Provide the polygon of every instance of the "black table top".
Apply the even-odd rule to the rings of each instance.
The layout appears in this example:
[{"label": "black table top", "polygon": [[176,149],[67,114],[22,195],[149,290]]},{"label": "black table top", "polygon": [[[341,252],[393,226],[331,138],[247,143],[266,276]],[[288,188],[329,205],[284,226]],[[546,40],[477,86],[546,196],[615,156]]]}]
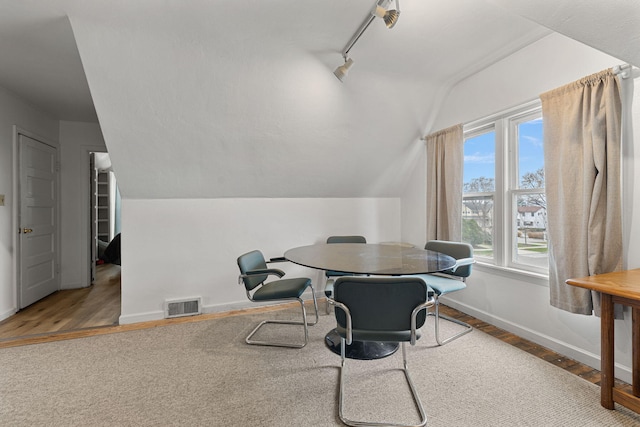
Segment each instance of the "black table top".
[{"label": "black table top", "polygon": [[319,244],[299,247],[291,249],[285,252],[284,257],[291,262],[308,267],[347,273],[379,275],[405,275],[430,273],[450,269],[455,263],[455,259],[442,253],[398,245],[382,244],[335,243],[337,244]]}]

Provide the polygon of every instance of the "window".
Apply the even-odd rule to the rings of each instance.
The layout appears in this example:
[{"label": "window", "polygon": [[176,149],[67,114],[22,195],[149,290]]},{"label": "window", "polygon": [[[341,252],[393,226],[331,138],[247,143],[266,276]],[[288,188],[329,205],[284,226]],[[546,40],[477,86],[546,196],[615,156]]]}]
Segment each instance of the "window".
[{"label": "window", "polygon": [[544,159],[541,110],[539,101],[469,124],[465,126],[463,193],[463,241],[473,244],[478,261],[505,267],[542,273],[548,273],[548,260],[546,200],[544,189]]}]

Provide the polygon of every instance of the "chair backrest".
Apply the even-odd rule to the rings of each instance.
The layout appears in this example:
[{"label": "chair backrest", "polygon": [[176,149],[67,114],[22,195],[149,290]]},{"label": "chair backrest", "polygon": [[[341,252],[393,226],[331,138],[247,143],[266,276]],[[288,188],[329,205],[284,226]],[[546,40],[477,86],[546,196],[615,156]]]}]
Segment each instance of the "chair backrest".
[{"label": "chair backrest", "polygon": [[[353,243],[366,244],[367,242],[365,236],[352,235],[350,236],[331,236],[327,238],[326,242],[327,244],[342,243]],[[345,273],[337,272],[332,270],[326,270],[325,273],[326,277],[331,277],[348,275]]]},{"label": "chair backrest", "polygon": [[[450,256],[456,259],[473,258],[473,248],[470,244],[462,242],[458,242],[438,240],[430,240],[425,244],[425,249],[440,252]],[[451,271],[443,271],[443,273],[465,278],[470,276],[471,272],[471,265],[463,266],[456,269],[455,272]]]},{"label": "chair backrest", "polygon": [[[335,283],[334,292],[334,299],[347,306],[351,314],[352,328],[356,330],[373,332],[378,331],[411,331],[411,318],[413,310],[419,305],[428,301],[428,289],[426,283],[418,277],[375,277],[349,276],[338,278]],[[336,309],[335,314],[337,322],[341,327],[346,328],[346,316],[342,309]],[[424,324],[426,316],[426,310],[422,310],[416,317],[416,330]]]},{"label": "chair backrest", "polygon": [[[242,255],[237,258],[237,263],[239,267],[241,274],[245,274],[247,271],[256,270],[261,270],[268,269],[263,254],[258,250],[253,251],[249,252]],[[246,290],[251,291],[267,279],[268,275],[264,274],[265,275],[259,275],[248,277],[244,277],[243,280]]]},{"label": "chair backrest", "polygon": [[327,244],[338,243],[367,243],[365,237],[361,236],[353,235],[355,236],[332,236],[328,237],[326,242]]}]

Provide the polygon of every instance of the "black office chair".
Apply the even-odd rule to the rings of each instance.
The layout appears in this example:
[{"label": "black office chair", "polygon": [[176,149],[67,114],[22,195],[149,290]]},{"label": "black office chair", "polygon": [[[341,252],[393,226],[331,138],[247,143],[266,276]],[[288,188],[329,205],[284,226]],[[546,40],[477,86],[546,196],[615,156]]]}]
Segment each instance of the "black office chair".
[{"label": "black office chair", "polygon": [[403,355],[403,372],[410,388],[421,419],[419,426],[424,426],[427,420],[425,412],[409,373],[406,354],[405,343],[415,344],[420,335],[419,328],[424,324],[428,308],[434,305],[434,300],[424,281],[416,277],[374,277],[351,276],[337,278],[334,287],[334,298],[330,301],[335,307],[335,314],[337,322],[337,331],[341,338],[341,366],[339,396],[339,417],[348,426],[381,425],[403,426],[399,424],[349,420],[343,413],[344,387],[346,376],[346,366],[345,347],[354,340],[359,341],[391,342],[400,343]]},{"label": "black office chair", "polygon": [[[438,273],[415,276],[422,278],[430,288],[434,291],[435,305],[434,311],[428,314],[435,317],[435,337],[438,345],[443,345],[472,331],[472,326],[459,320],[439,313],[439,297],[457,291],[462,290],[466,288],[466,278],[470,276],[471,272],[471,265],[476,262],[473,257],[473,248],[470,244],[459,242],[436,240],[431,240],[425,245],[425,249],[440,252],[450,256],[456,259],[456,264],[451,269]],[[444,319],[465,327],[465,329],[443,340],[440,338],[439,323],[440,319]]]},{"label": "black office chair", "polygon": [[[303,278],[281,279],[265,283],[269,275],[274,275],[281,278],[285,275],[284,271],[267,267],[263,254],[258,249],[239,256],[237,262],[241,273],[239,277],[239,284],[244,284],[248,299],[255,302],[286,300],[297,300],[301,305],[303,322],[276,320],[266,320],[259,323],[256,327],[245,339],[247,344],[285,347],[300,348],[304,347],[308,341],[308,326],[315,325],[318,321],[318,311],[315,293],[310,278]],[[304,325],[304,344],[296,344],[277,342],[256,341],[251,339],[256,332],[264,325],[270,323],[297,325]],[[304,301],[300,298],[307,288],[311,288],[315,312],[315,322],[308,324]]]},{"label": "black office chair", "polygon": [[[327,298],[332,298],[334,281],[338,277],[351,275],[350,273],[346,273],[328,270],[325,273],[325,285],[324,292]],[[366,244],[367,242],[365,237],[356,235],[351,236],[330,236],[326,241],[327,244],[340,243],[355,243]],[[326,313],[329,314],[330,310],[330,304],[327,299],[326,308]]]}]

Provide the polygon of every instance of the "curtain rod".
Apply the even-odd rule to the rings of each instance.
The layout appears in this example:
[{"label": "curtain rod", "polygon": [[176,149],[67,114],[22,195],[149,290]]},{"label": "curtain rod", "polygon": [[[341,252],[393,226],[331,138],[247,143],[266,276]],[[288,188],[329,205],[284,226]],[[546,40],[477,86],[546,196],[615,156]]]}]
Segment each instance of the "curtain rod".
[{"label": "curtain rod", "polygon": [[638,70],[639,69],[630,64],[622,64],[613,67],[613,73],[623,79],[625,79],[633,76],[634,72]]},{"label": "curtain rod", "polygon": [[[630,77],[634,77],[634,74],[640,72],[640,68],[638,68],[630,64],[620,64],[612,67],[614,74],[620,76],[620,78],[625,79]],[[419,139],[422,141],[427,141],[427,136],[424,136]]]}]

